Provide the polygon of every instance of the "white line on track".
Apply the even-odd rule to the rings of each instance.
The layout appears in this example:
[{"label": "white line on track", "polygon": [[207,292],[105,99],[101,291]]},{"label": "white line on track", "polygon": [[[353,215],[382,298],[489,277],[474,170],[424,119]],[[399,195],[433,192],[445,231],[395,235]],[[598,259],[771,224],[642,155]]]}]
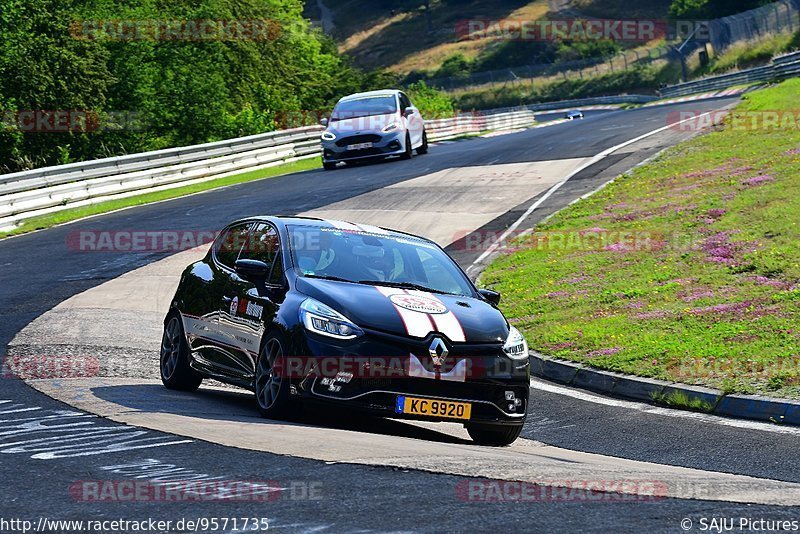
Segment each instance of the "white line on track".
[{"label": "white line on track", "polygon": [[580,172],[604,159],[611,154],[621,149],[652,136],[690,121],[695,121],[717,112],[717,109],[697,116],[694,116],[675,123],[664,126],[605,150],[598,154],[566,176],[562,181],[556,184],[543,196],[529,207],[512,225],[508,227],[498,239],[471,264],[467,271],[468,275],[474,270],[475,266],[480,263],[494,253],[498,248],[529,216],[555,193],[559,189]]},{"label": "white line on track", "polygon": [[700,422],[720,425],[749,430],[761,431],[782,434],[800,435],[800,428],[780,426],[762,422],[732,419],[702,413],[692,412],[654,406],[648,404],[601,396],[538,380],[531,380],[532,389],[560,395],[569,396],[578,400],[612,407],[628,409],[650,414],[696,420]]}]

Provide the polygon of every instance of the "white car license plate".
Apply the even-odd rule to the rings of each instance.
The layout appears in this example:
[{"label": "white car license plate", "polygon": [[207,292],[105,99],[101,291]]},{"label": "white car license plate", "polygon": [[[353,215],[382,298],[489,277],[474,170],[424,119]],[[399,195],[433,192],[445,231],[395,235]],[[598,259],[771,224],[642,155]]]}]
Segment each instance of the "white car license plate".
[{"label": "white car license plate", "polygon": [[373,143],[371,142],[364,142],[366,143],[361,143],[349,145],[347,146],[347,150],[359,150],[371,148],[373,147]]}]

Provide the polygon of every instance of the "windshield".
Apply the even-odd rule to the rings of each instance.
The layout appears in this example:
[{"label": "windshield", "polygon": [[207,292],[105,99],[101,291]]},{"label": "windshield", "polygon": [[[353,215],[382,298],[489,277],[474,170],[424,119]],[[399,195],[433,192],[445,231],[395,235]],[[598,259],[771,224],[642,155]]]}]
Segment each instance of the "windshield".
[{"label": "windshield", "polygon": [[380,115],[392,114],[397,112],[397,105],[395,97],[391,95],[383,96],[369,97],[340,101],[337,105],[332,115],[331,120],[338,121],[361,117]]},{"label": "windshield", "polygon": [[395,237],[384,234],[296,225],[289,227],[290,245],[293,262],[303,276],[326,278],[349,282],[404,287],[465,296],[474,296],[473,286],[452,260],[438,247],[421,239]]}]

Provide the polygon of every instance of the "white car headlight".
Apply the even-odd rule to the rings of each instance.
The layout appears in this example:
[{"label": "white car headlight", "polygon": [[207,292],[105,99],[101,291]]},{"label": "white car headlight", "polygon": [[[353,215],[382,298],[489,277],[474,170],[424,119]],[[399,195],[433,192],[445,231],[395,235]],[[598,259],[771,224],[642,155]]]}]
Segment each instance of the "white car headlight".
[{"label": "white car headlight", "polygon": [[528,346],[526,340],[519,330],[512,326],[511,325],[509,332],[508,337],[503,347],[503,350],[511,359],[518,360],[528,359]]},{"label": "white car headlight", "polygon": [[331,141],[332,141],[336,139],[336,135],[333,133],[329,131],[325,131],[321,136],[322,140]]},{"label": "white car headlight", "polygon": [[382,132],[387,133],[394,131],[400,128],[400,124],[398,122],[394,122],[385,126],[382,130]]},{"label": "white car headlight", "polygon": [[326,305],[312,298],[308,298],[300,304],[300,317],[306,329],[315,333],[343,340],[353,339],[363,335],[363,331],[356,325],[350,321],[340,313]]}]

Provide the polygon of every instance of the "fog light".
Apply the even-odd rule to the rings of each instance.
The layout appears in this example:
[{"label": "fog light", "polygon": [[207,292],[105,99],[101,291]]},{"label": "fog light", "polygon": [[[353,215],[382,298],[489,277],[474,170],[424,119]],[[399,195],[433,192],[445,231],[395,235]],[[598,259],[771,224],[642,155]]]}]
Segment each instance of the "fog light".
[{"label": "fog light", "polygon": [[505,400],[510,401],[511,401],[515,399],[515,395],[513,391],[505,391]]}]

